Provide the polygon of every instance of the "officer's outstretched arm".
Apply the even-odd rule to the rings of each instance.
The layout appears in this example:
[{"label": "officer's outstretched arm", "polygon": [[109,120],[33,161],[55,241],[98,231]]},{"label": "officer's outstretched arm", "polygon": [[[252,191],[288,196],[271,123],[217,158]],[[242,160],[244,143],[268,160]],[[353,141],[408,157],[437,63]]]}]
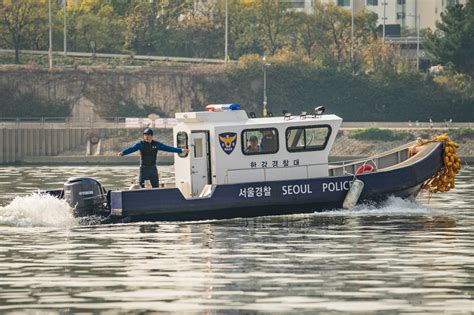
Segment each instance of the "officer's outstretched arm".
[{"label": "officer's outstretched arm", "polygon": [[163,151],[177,153],[181,153],[182,151],[182,149],[180,148],[170,146],[160,143],[159,142],[158,149]]},{"label": "officer's outstretched arm", "polygon": [[118,153],[119,156],[122,156],[130,154],[139,150],[143,147],[143,144],[141,142],[137,142],[132,146],[125,149]]}]

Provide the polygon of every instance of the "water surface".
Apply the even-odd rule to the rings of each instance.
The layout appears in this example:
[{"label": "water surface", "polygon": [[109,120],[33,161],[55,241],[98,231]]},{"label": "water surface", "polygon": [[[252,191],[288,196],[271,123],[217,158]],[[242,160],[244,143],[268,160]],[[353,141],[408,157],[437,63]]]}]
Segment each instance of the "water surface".
[{"label": "water surface", "polygon": [[[474,168],[465,168],[458,178],[456,189],[446,194],[419,197],[416,203],[394,198],[379,206],[360,205],[353,209],[311,214],[216,221],[175,223],[145,223],[92,226],[79,226],[64,202],[40,195],[31,194],[34,190],[59,187],[70,175],[88,175],[97,178],[109,189],[127,187],[137,174],[137,167],[0,167],[0,313],[12,314],[20,312],[39,313],[91,312],[108,314],[118,312],[142,313],[146,311],[203,313],[214,312],[314,313],[333,314],[352,312],[379,314],[472,314],[474,310],[473,296],[474,292]],[[171,167],[160,167],[161,181],[169,181],[173,171]]]}]

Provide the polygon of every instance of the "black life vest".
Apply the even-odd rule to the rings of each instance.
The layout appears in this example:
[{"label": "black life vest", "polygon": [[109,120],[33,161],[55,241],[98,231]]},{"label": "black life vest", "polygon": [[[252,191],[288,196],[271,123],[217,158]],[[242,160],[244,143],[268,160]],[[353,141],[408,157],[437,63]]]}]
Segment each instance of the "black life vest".
[{"label": "black life vest", "polygon": [[140,149],[141,161],[141,166],[155,166],[157,157],[159,142],[155,141],[153,141],[150,143],[147,142],[142,140],[143,147]]}]

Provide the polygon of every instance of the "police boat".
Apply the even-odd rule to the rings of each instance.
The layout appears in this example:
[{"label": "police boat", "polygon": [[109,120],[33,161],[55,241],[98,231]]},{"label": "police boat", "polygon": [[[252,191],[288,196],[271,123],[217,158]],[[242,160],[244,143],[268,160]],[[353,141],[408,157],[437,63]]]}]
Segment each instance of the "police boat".
[{"label": "police boat", "polygon": [[[363,159],[328,164],[328,156],[342,122],[341,118],[332,114],[324,114],[324,108],[320,107],[310,114],[292,115],[288,113],[280,117],[256,118],[235,106],[220,107],[212,104],[207,111],[176,113],[177,124],[173,130],[174,146],[190,148],[188,154],[175,154],[175,182],[170,186],[148,189],[127,189],[106,191],[96,179],[84,177],[73,177],[66,182],[63,188],[48,192],[68,201],[77,216],[99,215],[107,222],[154,221],[184,221],[306,213],[341,208],[349,196],[353,199],[349,204],[365,202],[379,202],[391,196],[406,198],[415,198],[422,188],[445,168],[445,141],[412,142],[398,148]],[[364,185],[354,185],[357,180]],[[350,191],[357,186],[359,191]]]}]

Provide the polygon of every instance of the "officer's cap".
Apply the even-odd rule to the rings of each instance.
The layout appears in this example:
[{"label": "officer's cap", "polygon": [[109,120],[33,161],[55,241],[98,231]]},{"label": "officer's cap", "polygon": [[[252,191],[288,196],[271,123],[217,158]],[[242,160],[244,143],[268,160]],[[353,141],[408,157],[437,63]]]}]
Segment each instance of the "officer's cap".
[{"label": "officer's cap", "polygon": [[148,128],[144,130],[143,134],[146,135],[153,135],[153,130],[149,128]]}]

